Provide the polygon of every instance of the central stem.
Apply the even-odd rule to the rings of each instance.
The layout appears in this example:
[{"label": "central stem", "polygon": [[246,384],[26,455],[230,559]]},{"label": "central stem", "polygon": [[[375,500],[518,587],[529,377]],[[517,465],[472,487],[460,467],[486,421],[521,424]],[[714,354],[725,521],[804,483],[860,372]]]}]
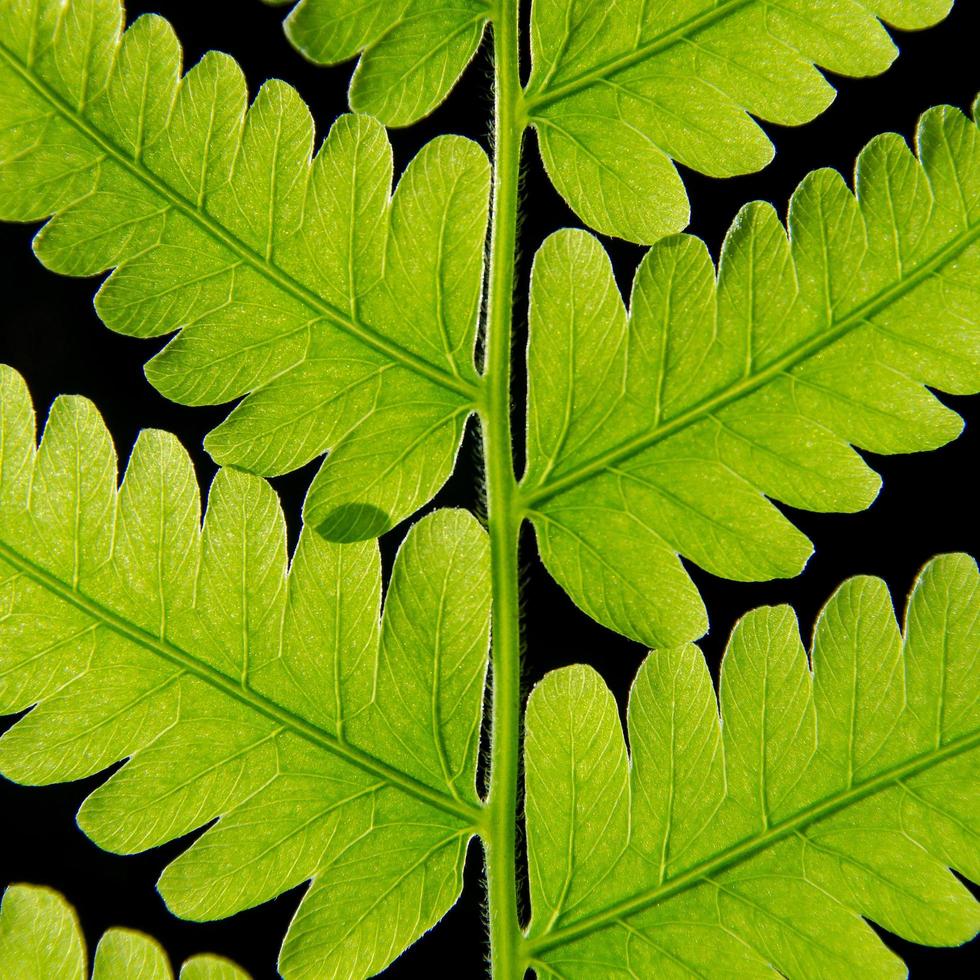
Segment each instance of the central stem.
[{"label": "central stem", "polygon": [[486,851],[492,974],[495,980],[520,980],[527,971],[517,907],[516,823],[520,742],[520,641],[518,579],[518,536],[521,523],[513,461],[510,417],[511,333],[516,250],[518,190],[522,136],[524,127],[518,57],[518,0],[497,0],[493,17],[495,73],[494,165],[484,399],[481,414],[484,442],[492,580],[492,697],[490,779],[484,840]]}]

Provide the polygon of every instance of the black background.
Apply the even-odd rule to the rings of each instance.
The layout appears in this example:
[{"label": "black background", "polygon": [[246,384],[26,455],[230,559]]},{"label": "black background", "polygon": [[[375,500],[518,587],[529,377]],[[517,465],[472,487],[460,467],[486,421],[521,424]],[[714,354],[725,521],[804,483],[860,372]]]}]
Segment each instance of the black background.
[{"label": "black background", "polygon": [[[971,464],[977,458],[980,407],[974,399],[941,397],[968,421],[961,439],[934,453],[868,458],[884,478],[884,489],[867,513],[841,516],[792,512],[791,517],[815,542],[816,554],[798,579],[760,584],[730,583],[691,568],[707,603],[713,628],[701,644],[714,668],[735,619],[757,605],[788,601],[796,610],[806,637],[823,602],[843,579],[855,573],[873,573],[886,579],[900,607],[919,567],[934,554],[955,549],[977,553],[976,490]],[[141,929],[161,939],[175,963],[196,952],[213,951],[230,956],[260,980],[275,976],[276,953],[302,889],[221,923],[185,923],[169,915],[153,886],[163,868],[190,843],[184,839],[133,858],[102,853],[76,829],[73,814],[104,775],[66,786],[31,790],[0,781],[0,884],[26,880],[59,888],[77,907],[91,947],[105,928],[116,924]],[[41,416],[59,392],[90,396],[103,413],[123,458],[143,426],[174,430],[191,452],[205,487],[215,468],[200,446],[203,436],[228,409],[190,409],[168,403],[146,383],[141,366],[163,344],[114,336],[99,323],[90,301],[98,282],[60,278],[43,270],[29,252],[34,227],[1,226],[4,295],[0,331],[0,359],[25,374]],[[895,131],[910,139],[919,113],[942,102],[968,109],[978,85],[976,44],[980,23],[973,0],[962,0],[943,25],[919,34],[894,33],[902,55],[889,71],[876,79],[832,79],[840,94],[818,121],[798,129],[766,126],[778,150],[775,162],[759,174],[719,182],[684,171],[692,202],[692,232],[703,237],[716,257],[726,228],[742,204],[753,199],[769,199],[782,213],[795,186],[810,169],[830,165],[849,175],[859,149],[878,132]],[[283,13],[252,0],[212,3],[129,2],[129,18],[153,10],[170,18],[183,42],[187,66],[212,47],[229,52],[241,62],[253,92],[268,77],[282,77],[296,86],[311,108],[321,136],[333,118],[344,110],[351,64],[328,70],[307,64],[288,46],[278,25]],[[536,562],[533,539],[527,533],[523,545],[526,691],[549,669],[583,660],[598,668],[623,704],[644,649],[593,624],[572,605]],[[385,974],[394,977],[480,977],[486,961],[481,851],[474,842],[467,862],[465,895],[439,926],[404,955]],[[486,42],[448,102],[417,127],[393,133],[397,168],[402,168],[423,143],[440,132],[459,132],[488,146],[491,68]],[[559,227],[579,225],[543,176],[532,136],[528,144],[519,293],[524,291],[533,252],[547,234]],[[913,977],[955,975],[972,967],[976,949],[924,950],[885,934],[884,939],[908,961]],[[435,502],[481,509],[475,442],[470,432],[457,473]],[[315,470],[308,468],[276,481],[294,540],[303,494]],[[607,239],[621,287],[627,289],[642,250]],[[515,364],[516,429],[519,433],[523,377],[519,355]],[[516,353],[523,351],[525,303],[518,298]],[[389,560],[404,527],[390,534],[382,546]]]}]

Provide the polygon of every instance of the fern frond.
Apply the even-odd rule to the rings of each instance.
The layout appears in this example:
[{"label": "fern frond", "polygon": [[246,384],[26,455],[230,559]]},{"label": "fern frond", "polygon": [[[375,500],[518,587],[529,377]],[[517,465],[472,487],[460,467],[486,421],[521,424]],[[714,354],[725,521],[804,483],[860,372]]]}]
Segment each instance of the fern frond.
[{"label": "fern frond", "polygon": [[331,544],[306,527],[287,574],[284,521],[273,491],[258,476],[222,469],[213,484],[202,529],[197,485],[189,458],[173,437],[157,431],[142,432],[117,492],[115,454],[102,420],[83,398],[60,398],[52,409],[39,450],[35,447],[33,410],[20,376],[3,367],[0,389],[0,713],[30,711],[0,739],[0,770],[14,781],[36,785],[79,779],[128,758],[128,762],[84,802],[77,822],[100,846],[120,854],[144,851],[220,819],[166,869],[158,886],[173,912],[197,920],[227,916],[311,880],[285,943],[280,966],[286,977],[365,976],[378,971],[442,917],[460,893],[463,855],[481,815],[475,777],[489,630],[489,564],[486,534],[462,511],[438,511],[413,527],[398,555],[380,624],[380,561],[376,543]]},{"label": "fern frond", "polygon": [[[7,980],[85,980],[89,976],[84,938],[75,911],[62,895],[48,888],[18,883],[5,889],[0,910],[0,974]],[[174,980],[167,954],[155,940],[139,932],[117,927],[105,931],[96,949],[90,980]],[[191,957],[181,967],[179,980],[249,980],[248,974],[223,957],[205,954]]]},{"label": "fern frond", "polygon": [[584,232],[561,231],[545,242],[535,260],[530,300],[528,461],[523,490],[545,565],[581,608],[603,624],[652,646],[674,645],[701,635],[707,627],[705,608],[678,555],[721,577],[751,581],[796,575],[811,555],[810,543],[768,499],[813,511],[859,511],[872,503],[881,481],[850,446],[885,454],[933,449],[958,436],[962,423],[924,387],[960,394],[980,389],[980,136],[975,123],[947,106],[924,114],[917,132],[918,160],[896,134],[880,135],[858,158],[855,198],[835,171],[819,170],[805,179],[791,201],[787,234],[769,204],[753,203],[740,212],[725,242],[717,275],[703,242],[687,235],[669,238],[650,249],[636,274],[628,316],[616,287],[608,258],[596,239]]},{"label": "fern frond", "polygon": [[[445,99],[479,46],[490,11],[490,0],[300,0],[285,21],[287,38],[309,59],[322,64],[336,64],[361,55],[350,83],[350,107],[373,115],[389,126],[405,126],[427,115]],[[271,0],[276,4],[293,0]]]},{"label": "fern frond", "polygon": [[861,915],[914,942],[940,946],[963,943],[980,929],[980,906],[947,867],[980,881],[977,765],[980,746],[980,677],[976,669],[980,590],[976,564],[963,554],[938,557],[922,571],[909,602],[904,633],[899,631],[884,582],[856,577],[840,588],[824,609],[815,630],[810,671],[793,612],[786,607],[758,609],[736,626],[721,668],[720,713],[704,659],[691,645],[652,653],[639,671],[629,701],[629,762],[613,697],[592,669],[572,666],[549,675],[531,694],[527,718],[527,808],[533,914],[528,947],[539,976],[568,978],[601,976],[904,977],[904,966],[861,919]]},{"label": "fern frond", "polygon": [[179,44],[166,20],[142,16],[123,34],[120,0],[1,0],[0,5],[0,217],[28,222],[55,215],[35,240],[35,252],[50,269],[72,275],[92,275],[115,267],[96,298],[98,313],[111,329],[142,338],[182,331],[147,367],[148,378],[165,396],[186,404],[217,404],[248,395],[206,442],[216,461],[266,475],[291,472],[330,448],[330,464],[319,471],[305,516],[332,540],[358,540],[378,535],[428,501],[449,475],[479,386],[473,361],[488,205],[489,167],[483,150],[461,137],[442,137],[425,146],[405,172],[391,197],[392,151],[381,125],[366,116],[341,116],[311,163],[314,130],[308,110],[293,89],[278,80],[265,83],[247,113],[245,79],[234,60],[211,52],[181,78]]},{"label": "fern frond", "polygon": [[581,218],[600,232],[647,244],[687,226],[689,214],[687,197],[673,160],[709,176],[723,177],[760,170],[774,154],[772,143],[751,117],[785,125],[805,124],[827,108],[836,92],[815,66],[840,75],[863,76],[881,74],[898,54],[881,21],[903,30],[932,26],[947,15],[953,0],[703,0],[650,4],[642,0],[535,0],[531,13],[532,71],[525,98],[529,120],[536,130],[544,165],[560,193]]}]

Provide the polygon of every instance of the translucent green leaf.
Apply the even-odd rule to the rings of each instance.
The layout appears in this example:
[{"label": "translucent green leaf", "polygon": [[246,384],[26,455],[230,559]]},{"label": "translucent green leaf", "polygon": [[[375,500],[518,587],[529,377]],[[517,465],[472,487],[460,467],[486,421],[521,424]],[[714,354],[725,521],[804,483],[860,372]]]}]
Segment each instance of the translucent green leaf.
[{"label": "translucent green leaf", "polygon": [[405,126],[427,115],[445,99],[477,49],[489,15],[489,0],[300,0],[285,22],[287,37],[310,60],[323,64],[336,64],[361,55],[350,86],[350,106],[357,110],[372,114],[389,126]]},{"label": "translucent green leaf", "polygon": [[[60,894],[51,889],[18,883],[5,889],[0,910],[0,975],[9,980],[83,980],[88,974],[84,939],[74,910]],[[96,950],[91,980],[172,980],[173,976],[167,956],[157,942],[144,934],[123,928],[111,928],[102,936]],[[197,955],[184,962],[179,980],[250,980],[246,973],[224,958],[211,955]]]},{"label": "translucent green leaf", "polygon": [[247,112],[245,81],[235,61],[211,52],[181,78],[180,47],[166,20],[144,16],[122,35],[119,0],[28,0],[0,6],[0,218],[30,221],[54,215],[35,240],[35,253],[50,269],[70,275],[92,275],[114,268],[95,299],[99,314],[112,330],[145,338],[182,331],[147,367],[148,379],[166,396],[188,405],[219,404],[247,395],[206,441],[215,460],[267,476],[290,472],[331,449],[308,501],[307,519],[334,541],[374,537],[427,502],[450,474],[478,384],[473,359],[482,276],[489,176],[487,157],[473,142],[447,135],[428,144],[410,164],[391,197],[392,156],[383,128],[365,115],[338,118],[313,161],[313,122],[295,90],[276,80],[265,83]]},{"label": "translucent green leaf", "polygon": [[208,955],[197,955],[185,961],[181,969],[179,980],[249,980],[248,976],[236,966],[224,958]]},{"label": "translucent green leaf", "polygon": [[725,241],[717,276],[703,242],[690,236],[674,236],[651,248],[638,268],[627,316],[603,247],[587,232],[560,231],[545,242],[534,261],[530,316],[528,458],[523,487],[544,563],[582,609],[605,625],[652,646],[678,644],[703,634],[708,624],[700,597],[678,555],[721,577],[748,581],[793,576],[803,569],[811,544],[767,498],[806,510],[852,512],[870,505],[880,479],[851,447],[894,454],[937,448],[959,435],[962,421],[925,388],[961,394],[980,390],[980,144],[976,124],[945,106],[925,113],[918,128],[918,160],[894,133],[875,138],[857,161],[856,198],[834,170],[812,172],[792,196],[787,233],[769,204],[752,203],[740,212]]},{"label": "translucent green leaf", "polygon": [[8,887],[5,891],[0,909],[0,971],[5,976],[15,976],[24,980],[76,980],[83,980],[87,972],[85,947],[75,912],[59,894],[45,888],[22,884]]},{"label": "translucent green leaf", "polygon": [[480,812],[475,779],[489,629],[489,564],[486,534],[463,511],[439,511],[413,526],[398,555],[380,622],[380,561],[376,543],[335,544],[304,528],[288,571],[283,517],[273,491],[258,476],[222,469],[212,485],[202,529],[192,463],[173,437],[154,430],[141,433],[118,491],[116,458],[103,422],[89,402],[72,397],[56,400],[37,451],[30,400],[18,374],[3,367],[0,386],[0,713],[30,711],[0,739],[0,771],[17,782],[40,785],[81,778],[129,760],[83,803],[77,822],[100,846],[118,853],[141,852],[218,820],[166,869],[158,887],[173,912],[196,921],[224,917],[310,881],[279,962],[286,977],[375,974],[443,916],[459,895],[464,854]]},{"label": "translucent green leaf", "polygon": [[533,0],[531,32],[533,68],[526,95],[528,116],[536,129],[544,165],[560,193],[582,219],[600,232],[647,244],[684,228],[689,218],[688,200],[673,160],[709,176],[722,177],[759,170],[772,159],[773,145],[751,117],[788,126],[807,122],[827,108],[836,93],[815,66],[840,75],[865,76],[884,72],[897,53],[881,21],[902,29],[923,28],[943,19],[953,0],[692,0],[651,4],[643,0]]},{"label": "translucent green leaf", "polygon": [[906,976],[903,964],[879,941],[862,916],[913,942],[941,946],[964,943],[980,929],[980,906],[948,868],[978,881],[980,678],[975,670],[980,584],[975,563],[965,555],[940,556],[922,571],[908,605],[904,635],[898,629],[885,583],[873,578],[852,578],[830,599],[816,626],[810,665],[790,608],[755,609],[736,626],[722,664],[719,707],[702,655],[691,645],[653,652],[639,671],[629,700],[629,763],[614,700],[592,669],[580,665],[551,673],[531,694],[527,717],[527,812],[533,912],[528,949],[539,976],[567,978],[605,976],[661,977]]},{"label": "translucent green leaf", "polygon": [[113,928],[104,934],[97,946],[92,980],[105,980],[137,977],[141,980],[170,980],[172,975],[167,957],[163,949],[147,936],[125,929]]}]

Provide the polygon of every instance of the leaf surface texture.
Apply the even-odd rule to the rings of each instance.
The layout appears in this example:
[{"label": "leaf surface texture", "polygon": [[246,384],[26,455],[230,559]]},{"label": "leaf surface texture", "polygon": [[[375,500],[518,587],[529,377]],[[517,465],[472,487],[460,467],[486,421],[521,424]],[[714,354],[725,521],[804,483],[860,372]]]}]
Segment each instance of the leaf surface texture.
[{"label": "leaf surface texture", "polygon": [[[16,883],[5,890],[0,911],[0,975],[11,980],[83,980],[90,975],[92,980],[173,980],[174,975],[165,952],[156,941],[141,933],[115,926],[104,933],[96,949],[93,969],[89,975],[84,938],[74,910],[62,895],[48,888]],[[179,976],[180,980],[250,980],[246,973],[223,957],[204,954],[193,956],[183,963]]]},{"label": "leaf surface texture", "polygon": [[265,475],[286,474],[331,449],[308,500],[306,517],[332,540],[359,540],[379,535],[429,500],[451,471],[478,385],[473,360],[488,204],[489,166],[484,152],[463,137],[443,136],[422,148],[391,195],[392,151],[382,127],[368,116],[341,116],[312,160],[314,125],[296,91],[276,79],[265,83],[248,109],[244,77],[233,59],[211,52],[181,78],[181,49],[167,21],[142,16],[123,34],[119,0],[3,0],[0,14],[0,218],[32,222],[53,215],[34,242],[43,264],[60,273],[89,276],[114,268],[96,298],[98,313],[113,330],[145,338],[181,331],[147,366],[148,379],[167,397],[189,405],[218,404],[246,396],[205,442],[216,461]]},{"label": "leaf surface texture", "polygon": [[980,928],[980,906],[948,868],[978,881],[977,765],[980,742],[980,684],[976,668],[980,589],[976,566],[966,555],[946,555],[932,561],[920,575],[908,605],[904,633],[899,630],[885,583],[865,576],[847,581],[818,618],[810,663],[789,607],[755,609],[737,625],[722,663],[719,706],[704,659],[690,644],[651,653],[632,687],[627,717],[632,758],[628,758],[614,699],[595,672],[583,665],[555,671],[533,690],[528,708],[526,753],[528,837],[532,907],[530,949],[541,977],[777,977],[906,976],[905,967],[860,918],[864,917],[911,941],[940,946],[964,943]]},{"label": "leaf surface texture", "polygon": [[0,739],[0,771],[17,782],[40,785],[77,779],[129,760],[82,805],[78,825],[102,847],[117,853],[140,852],[216,822],[166,869],[158,886],[171,910],[196,921],[224,917],[311,881],[288,934],[279,964],[285,977],[368,976],[380,970],[443,916],[459,895],[464,854],[479,814],[475,777],[489,630],[489,562],[486,535],[463,511],[439,511],[413,526],[396,559],[382,617],[379,552],[375,543],[334,544],[305,527],[287,572],[284,519],[272,489],[257,476],[222,469],[212,485],[202,529],[197,485],[188,456],[172,436],[154,430],[142,432],[117,492],[115,452],[100,416],[83,398],[63,397],[53,405],[39,450],[35,446],[33,410],[20,376],[4,367],[0,382],[0,713],[30,711]]},{"label": "leaf surface texture", "polygon": [[284,24],[288,38],[307,58],[322,64],[335,64],[361,55],[348,94],[352,108],[375,116],[390,127],[411,124],[428,114],[446,98],[480,43],[489,13],[488,0],[302,0],[292,11]]},{"label": "leaf surface texture", "polygon": [[812,511],[859,511],[872,503],[881,481],[853,449],[895,454],[937,448],[959,435],[962,423],[925,386],[959,395],[980,389],[980,141],[976,124],[954,109],[940,106],[923,115],[917,133],[918,159],[894,133],[875,138],[858,160],[855,197],[834,170],[815,171],[797,188],[789,208],[788,234],[768,204],[752,203],[740,212],[725,241],[717,274],[703,242],[690,236],[670,237],[649,250],[636,273],[628,314],[614,281],[608,257],[594,236],[578,231],[560,231],[546,241],[535,258],[531,294],[527,471],[522,482],[544,563],[579,606],[601,623],[651,646],[673,645],[702,635],[708,625],[701,598],[678,556],[724,578],[750,581],[796,576],[812,553],[810,543],[769,500]]},{"label": "leaf surface texture", "polygon": [[723,177],[757,171],[771,161],[774,146],[752,117],[786,126],[808,122],[828,107],[836,92],[815,66],[840,75],[864,76],[882,73],[898,54],[881,21],[902,29],[924,28],[940,21],[949,11],[952,0],[682,0],[659,4],[640,0],[533,0],[531,30],[532,73],[527,88],[527,111],[537,134],[544,165],[560,193],[583,220],[600,232],[647,244],[684,228],[689,218],[688,200],[674,162],[711,176]]}]

